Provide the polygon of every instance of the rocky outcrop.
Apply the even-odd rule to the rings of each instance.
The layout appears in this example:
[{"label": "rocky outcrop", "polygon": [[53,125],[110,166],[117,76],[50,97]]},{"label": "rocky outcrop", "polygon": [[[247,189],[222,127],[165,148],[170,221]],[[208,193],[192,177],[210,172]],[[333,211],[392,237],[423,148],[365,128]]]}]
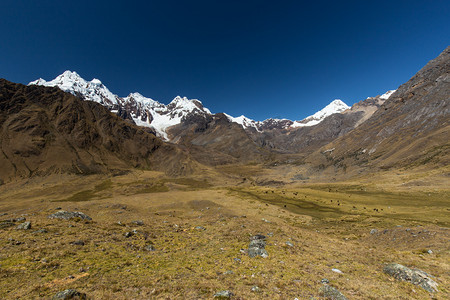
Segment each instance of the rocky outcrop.
[{"label": "rocky outcrop", "polygon": [[397,280],[406,281],[419,286],[431,293],[439,291],[437,289],[438,284],[432,279],[430,275],[423,271],[418,269],[411,269],[396,263],[392,263],[387,265],[383,268],[383,272],[397,279]]},{"label": "rocky outcrop", "polygon": [[268,257],[268,253],[265,249],[266,243],[266,237],[263,235],[258,234],[258,235],[253,236],[249,239],[251,240],[248,247],[248,253],[249,257],[255,257],[260,256],[264,258]]},{"label": "rocky outcrop", "polygon": [[92,220],[92,218],[81,212],[76,212],[78,211],[73,212],[63,211],[65,210],[61,210],[57,212],[48,216],[48,218],[53,219],[65,219],[63,220],[75,219],[77,218],[83,220]]},{"label": "rocky outcrop", "polygon": [[347,298],[337,289],[332,286],[328,285],[329,284],[324,284],[319,290],[319,294],[326,299],[337,300],[347,300]]},{"label": "rocky outcrop", "polygon": [[71,289],[66,289],[68,290],[61,291],[56,294],[52,297],[52,300],[72,300],[70,299],[77,300],[83,300],[87,299],[87,297],[85,293],[78,292],[77,290]]}]

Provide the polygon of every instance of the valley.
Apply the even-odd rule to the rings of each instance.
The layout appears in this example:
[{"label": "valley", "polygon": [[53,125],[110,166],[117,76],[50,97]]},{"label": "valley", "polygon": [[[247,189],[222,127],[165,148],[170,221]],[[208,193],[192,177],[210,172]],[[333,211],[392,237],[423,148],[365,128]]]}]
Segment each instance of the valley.
[{"label": "valley", "polygon": [[[432,294],[433,299],[446,299],[450,294],[448,271],[450,258],[450,214],[448,210],[450,190],[444,181],[439,181],[440,175],[431,174],[427,177],[411,174],[409,180],[394,181],[396,173],[386,172],[381,176],[351,181],[328,183],[281,180],[277,173],[286,171],[285,167],[267,167],[260,165],[241,165],[239,172],[247,177],[236,175],[236,169],[219,172],[213,169],[190,177],[167,177],[163,172],[137,171],[112,177],[101,175],[77,176],[52,176],[11,183],[0,186],[1,225],[5,225],[7,219],[26,218],[31,224],[31,230],[15,230],[20,221],[1,229],[1,284],[0,297],[28,299],[53,296],[58,291],[71,288],[87,294],[90,299],[118,299],[144,298],[159,299],[210,299],[219,291],[228,290],[238,299],[272,298],[279,299],[306,299],[323,297],[320,289],[325,279],[349,299],[429,299],[430,294],[419,286],[395,280],[383,272],[383,265],[394,262],[427,271],[439,285],[438,292]],[[266,236],[268,257],[249,257],[246,252],[251,237],[258,234]],[[71,219],[67,220],[49,219],[49,215],[61,210],[83,212],[93,220]],[[430,179],[437,183],[424,188],[416,183]],[[270,185],[256,184],[263,181]],[[265,177],[259,180],[258,173]]]}]

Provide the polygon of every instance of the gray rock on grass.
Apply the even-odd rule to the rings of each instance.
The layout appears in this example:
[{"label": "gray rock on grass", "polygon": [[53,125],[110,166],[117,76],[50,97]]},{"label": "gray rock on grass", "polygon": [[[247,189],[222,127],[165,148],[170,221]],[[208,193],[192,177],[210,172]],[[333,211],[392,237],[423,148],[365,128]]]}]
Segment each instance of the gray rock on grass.
[{"label": "gray rock on grass", "polygon": [[156,251],[156,248],[151,244],[147,245],[144,247],[144,250],[149,251],[149,252]]},{"label": "gray rock on grass", "polygon": [[392,276],[398,280],[410,282],[415,285],[417,285],[421,287],[427,291],[432,293],[438,291],[437,286],[439,285],[435,281],[431,279],[431,275],[430,275],[423,271],[418,269],[410,269],[402,265],[394,263],[385,265],[383,272],[391,276]]},{"label": "gray rock on grass", "polygon": [[327,284],[324,284],[321,288],[320,286],[319,293],[320,295],[327,299],[340,300],[347,300],[347,299],[340,291],[333,287]]},{"label": "gray rock on grass", "polygon": [[70,212],[62,210],[48,216],[48,218],[53,219],[64,219],[66,220],[78,218],[84,220],[92,220],[92,218],[81,212]]},{"label": "gray rock on grass", "polygon": [[250,240],[251,240],[249,244],[248,251],[247,251],[249,256],[252,257],[260,256],[264,258],[268,257],[268,253],[265,249],[266,243],[265,239],[267,238],[263,235],[255,235],[250,238]]},{"label": "gray rock on grass", "polygon": [[27,230],[31,229],[31,222],[27,221],[28,222],[24,222],[20,224],[15,228],[18,230]]},{"label": "gray rock on grass", "polygon": [[233,295],[233,293],[227,290],[223,290],[225,291],[220,291],[215,294],[214,297],[214,298],[221,299],[230,299]]},{"label": "gray rock on grass", "polygon": [[87,299],[86,294],[84,293],[79,292],[73,289],[66,289],[68,290],[61,291],[56,294],[52,297],[52,300],[63,300],[76,299],[83,300]]}]

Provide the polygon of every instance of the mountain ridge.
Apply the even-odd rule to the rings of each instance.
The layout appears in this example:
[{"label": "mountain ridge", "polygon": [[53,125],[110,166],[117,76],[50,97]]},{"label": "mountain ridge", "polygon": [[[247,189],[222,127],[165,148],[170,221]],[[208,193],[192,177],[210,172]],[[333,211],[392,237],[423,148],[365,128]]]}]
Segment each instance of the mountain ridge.
[{"label": "mountain ridge", "polygon": [[[90,81],[86,81],[77,72],[67,70],[51,81],[47,81],[41,78],[37,80],[30,82],[29,85],[55,86],[65,91],[82,98],[82,99],[97,102],[107,107],[113,112],[133,122],[137,125],[152,128],[155,134],[168,142],[170,139],[167,131],[170,127],[181,123],[183,118],[190,114],[198,115],[204,117],[213,115],[210,110],[203,106],[202,102],[197,99],[188,99],[185,97],[176,96],[170,103],[166,105],[150,98],[144,96],[137,92],[131,93],[125,97],[120,97],[110,91],[100,80],[95,78]],[[234,122],[240,124],[244,129],[253,128],[259,131],[276,128],[282,129],[303,127],[317,125],[328,116],[335,113],[341,113],[350,108],[342,100],[336,99],[321,110],[310,116],[298,121],[293,121],[286,119],[276,119],[270,118],[263,121],[256,121],[243,116],[237,117],[233,117],[225,113],[230,122]]]}]

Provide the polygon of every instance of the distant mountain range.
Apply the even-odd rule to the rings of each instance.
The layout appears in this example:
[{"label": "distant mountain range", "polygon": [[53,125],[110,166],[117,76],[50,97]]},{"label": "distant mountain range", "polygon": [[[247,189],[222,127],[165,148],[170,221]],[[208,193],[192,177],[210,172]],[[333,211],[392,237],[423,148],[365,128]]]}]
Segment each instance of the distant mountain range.
[{"label": "distant mountain range", "polygon": [[297,178],[325,178],[330,181],[388,169],[413,168],[448,171],[450,163],[450,46],[432,60],[407,82],[394,91],[365,99],[349,107],[340,100],[335,100],[319,112],[300,121],[282,119],[252,120],[243,116],[235,118],[223,113],[211,113],[199,100],[177,97],[166,105],[136,93],[123,97],[115,95],[97,79],[86,81],[75,72],[67,71],[48,82],[40,78],[27,86],[0,79],[0,182],[19,178],[60,173],[88,174],[95,173],[118,173],[135,168],[161,170],[173,175],[182,175],[209,170],[220,173],[220,166],[232,164],[263,165],[268,168],[279,168]]},{"label": "distant mountain range", "polygon": [[[53,87],[58,87],[63,91],[68,92],[85,100],[93,101],[101,104],[105,106],[111,111],[126,119],[132,120],[137,125],[152,128],[157,135],[167,141],[170,140],[167,130],[172,126],[180,124],[187,118],[193,115],[204,117],[213,115],[209,109],[205,108],[199,100],[177,96],[167,105],[146,97],[138,93],[131,93],[125,97],[120,97],[112,93],[99,79],[94,79],[87,81],[74,71],[66,71],[49,82],[41,78],[37,80],[30,82],[29,85],[37,85]],[[260,132],[269,129],[286,129],[311,126],[316,125],[323,121],[327,116],[337,113],[341,113],[350,108],[343,101],[336,99],[320,111],[300,121],[293,121],[285,119],[269,119],[262,121],[256,121],[243,116],[235,117],[225,114],[230,121],[240,124],[244,129],[253,128]],[[380,97],[385,100],[392,92],[392,90]]]}]

